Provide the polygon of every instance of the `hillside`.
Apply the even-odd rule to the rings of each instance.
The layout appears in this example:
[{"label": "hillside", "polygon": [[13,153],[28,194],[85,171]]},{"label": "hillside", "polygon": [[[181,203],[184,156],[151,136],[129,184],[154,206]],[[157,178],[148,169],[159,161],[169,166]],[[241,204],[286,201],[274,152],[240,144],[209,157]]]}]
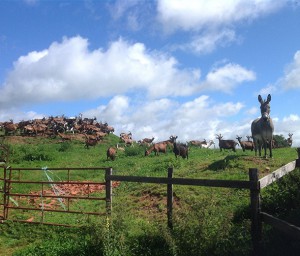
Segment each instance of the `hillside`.
[{"label": "hillside", "polygon": [[[172,232],[167,228],[166,205],[166,185],[122,182],[113,191],[113,211],[110,219],[100,217],[84,222],[75,216],[84,227],[67,228],[18,224],[10,222],[1,225],[0,245],[2,249],[0,255],[34,255],[41,255],[41,251],[47,255],[249,255],[251,244],[249,212],[249,191],[244,190],[174,185],[174,228]],[[180,158],[176,159],[171,150],[166,154],[144,156],[145,147],[126,147],[124,151],[119,150],[115,161],[107,160],[106,151],[109,146],[114,146],[120,141],[117,136],[110,134],[95,146],[88,149],[84,148],[84,139],[79,136],[68,142],[62,142],[60,138],[8,136],[2,143],[10,148],[8,164],[13,167],[38,167],[112,167],[115,174],[124,175],[166,177],[168,167],[174,167],[174,177],[235,180],[248,180],[248,168],[258,168],[261,177],[296,159],[297,155],[295,148],[283,148],[275,149],[273,159],[265,159],[254,156],[254,152],[238,150],[234,152],[229,150],[220,152],[219,149],[202,149],[195,147],[190,147],[188,160]],[[299,169],[293,174],[263,191],[262,206],[270,212],[282,217],[299,226],[299,186],[300,180]],[[264,246],[270,255],[283,255],[280,253],[290,251],[290,256],[299,248],[293,242],[266,226],[264,230]],[[86,174],[84,178],[93,179]]]}]

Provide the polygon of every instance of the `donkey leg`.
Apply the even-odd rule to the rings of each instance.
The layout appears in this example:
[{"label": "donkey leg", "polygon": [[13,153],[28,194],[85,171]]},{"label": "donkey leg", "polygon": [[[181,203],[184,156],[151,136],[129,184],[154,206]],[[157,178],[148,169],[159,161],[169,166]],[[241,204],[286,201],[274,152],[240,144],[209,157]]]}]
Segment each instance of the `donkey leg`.
[{"label": "donkey leg", "polygon": [[259,156],[261,157],[261,151],[262,147],[260,143],[258,145]]},{"label": "donkey leg", "polygon": [[264,151],[264,158],[267,158],[267,143],[265,142],[263,143]]},{"label": "donkey leg", "polygon": [[253,142],[254,146],[255,156],[257,156],[257,142],[254,138]]},{"label": "donkey leg", "polygon": [[269,145],[269,148],[270,158],[272,158],[272,145]]}]

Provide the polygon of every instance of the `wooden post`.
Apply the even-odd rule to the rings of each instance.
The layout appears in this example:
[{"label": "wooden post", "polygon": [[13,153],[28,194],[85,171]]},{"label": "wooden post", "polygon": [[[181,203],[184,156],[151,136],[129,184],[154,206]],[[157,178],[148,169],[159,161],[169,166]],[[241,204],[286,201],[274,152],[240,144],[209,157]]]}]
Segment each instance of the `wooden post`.
[{"label": "wooden post", "polygon": [[112,168],[107,168],[109,169],[106,169],[105,177],[106,185],[106,211],[107,215],[111,215],[112,209],[112,181],[110,179],[110,175],[112,175]]},{"label": "wooden post", "polygon": [[258,169],[254,168],[250,168],[249,171],[249,177],[250,181],[255,182],[253,183],[257,185],[255,187],[250,189],[251,212],[251,233],[253,249],[253,255],[262,255],[261,249],[262,229],[262,225],[260,213],[261,209],[260,202],[260,188],[258,180]]},{"label": "wooden post", "polygon": [[[168,183],[167,186],[167,210],[168,224],[168,228],[173,229],[173,220],[172,216],[173,204],[173,185],[172,183]],[[173,176],[173,168],[171,167],[169,168],[168,169],[168,177],[170,180]]]},{"label": "wooden post", "polygon": [[295,150],[297,150],[298,158],[297,160],[296,158],[296,167],[300,167],[300,147],[299,147]]}]

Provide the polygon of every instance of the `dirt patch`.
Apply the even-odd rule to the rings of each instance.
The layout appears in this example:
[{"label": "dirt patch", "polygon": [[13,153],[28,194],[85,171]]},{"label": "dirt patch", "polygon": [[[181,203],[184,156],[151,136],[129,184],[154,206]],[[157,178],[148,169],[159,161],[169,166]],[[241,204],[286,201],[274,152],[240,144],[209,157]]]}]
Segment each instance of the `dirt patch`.
[{"label": "dirt patch", "polygon": [[[64,196],[88,196],[93,193],[98,192],[102,192],[106,189],[106,185],[96,184],[57,184],[51,188],[50,188],[44,191],[30,192],[31,195],[40,195],[43,193],[43,197],[59,195]],[[112,182],[112,187],[114,188],[119,186],[120,182]],[[38,199],[40,198],[31,198],[31,203],[32,203]],[[85,183],[89,183],[89,181],[84,181]],[[54,199],[55,202],[58,199]]]},{"label": "dirt patch", "polygon": [[[167,211],[166,205],[167,207],[167,198],[166,196],[159,193],[157,193],[149,191],[144,191],[142,195],[138,200],[141,205],[142,205],[141,209],[151,213],[163,212],[165,215]],[[173,207],[175,207],[179,206],[179,199],[175,194],[173,197]]]},{"label": "dirt patch", "polygon": [[[28,194],[32,195],[39,196],[37,197],[23,197],[19,199],[25,201],[33,208],[37,208],[51,210],[60,209],[62,203],[65,204],[68,199],[60,198],[51,198],[46,196],[73,196],[75,197],[94,196],[91,194],[99,192],[104,192],[106,188],[106,185],[96,184],[56,184],[55,187],[47,189],[48,190],[33,191]],[[121,182],[112,182],[112,187],[114,188],[119,186]],[[25,221],[29,222],[34,221],[34,217],[31,217]],[[87,183],[90,181],[84,181]]]}]

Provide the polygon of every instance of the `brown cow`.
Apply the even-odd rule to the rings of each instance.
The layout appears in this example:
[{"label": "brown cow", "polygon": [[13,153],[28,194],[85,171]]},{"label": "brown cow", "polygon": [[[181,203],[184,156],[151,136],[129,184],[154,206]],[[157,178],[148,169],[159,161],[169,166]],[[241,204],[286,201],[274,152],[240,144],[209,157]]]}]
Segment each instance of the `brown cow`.
[{"label": "brown cow", "polygon": [[148,144],[152,143],[155,138],[153,136],[150,140],[150,138],[146,138],[142,139],[141,143],[148,143]]},{"label": "brown cow", "polygon": [[235,153],[236,149],[235,146],[239,144],[236,141],[232,140],[222,140],[223,136],[220,134],[218,135],[216,135],[216,137],[219,141],[219,147],[221,152],[223,148],[224,149],[232,149]]},{"label": "brown cow", "polygon": [[66,134],[58,132],[56,133],[61,137],[62,141],[71,141],[72,138],[71,135]]},{"label": "brown cow", "polygon": [[254,144],[251,140],[250,142],[248,137],[248,141],[244,141],[240,140],[243,138],[237,135],[236,139],[238,140],[240,145],[244,152],[246,151],[244,150],[249,150],[253,151],[254,147]]},{"label": "brown cow", "polygon": [[85,146],[84,147],[88,149],[89,149],[90,146],[94,146],[95,147],[98,142],[98,139],[86,139],[85,142]]},{"label": "brown cow", "polygon": [[113,161],[115,160],[117,149],[113,147],[109,147],[107,150],[107,160],[111,159]]},{"label": "brown cow", "polygon": [[85,145],[84,147],[88,149],[89,149],[89,146],[94,146],[94,148],[100,139],[100,138],[95,135],[90,135],[84,134],[86,139],[85,140]]},{"label": "brown cow", "polygon": [[158,156],[159,154],[159,152],[166,153],[167,151],[167,143],[155,143],[153,146],[146,151],[145,152],[145,156],[147,156],[153,151],[156,153],[154,154]]},{"label": "brown cow", "polygon": [[5,132],[5,135],[7,135],[11,133],[15,134],[16,131],[18,127],[18,125],[13,123],[13,121],[9,121],[11,122],[7,122],[3,123],[4,128]]}]

